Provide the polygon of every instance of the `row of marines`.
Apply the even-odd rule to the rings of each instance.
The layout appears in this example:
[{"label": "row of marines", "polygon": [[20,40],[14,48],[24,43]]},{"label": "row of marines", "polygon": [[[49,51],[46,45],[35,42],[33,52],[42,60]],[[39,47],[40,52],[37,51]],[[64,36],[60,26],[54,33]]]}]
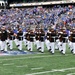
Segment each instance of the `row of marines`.
[{"label": "row of marines", "polygon": [[8,48],[12,51],[13,49],[13,41],[15,42],[15,46],[16,45],[18,50],[21,51],[22,51],[23,45],[27,47],[27,50],[32,52],[33,50],[33,45],[35,45],[37,50],[41,52],[42,53],[43,53],[45,48],[44,49],[45,44],[47,49],[50,53],[54,54],[55,53],[55,49],[59,49],[59,51],[63,54],[67,53],[66,52],[66,44],[68,44],[68,46],[71,51],[71,53],[75,54],[75,28],[72,29],[67,32],[66,28],[65,27],[61,29],[58,30],[53,28],[49,28],[45,33],[44,28],[43,30],[40,26],[40,28],[30,29],[29,28],[25,31],[22,30],[22,28],[18,28],[17,32],[15,33],[13,29],[11,28],[6,29],[6,28],[4,25],[0,30],[0,51],[3,52],[7,52]]}]

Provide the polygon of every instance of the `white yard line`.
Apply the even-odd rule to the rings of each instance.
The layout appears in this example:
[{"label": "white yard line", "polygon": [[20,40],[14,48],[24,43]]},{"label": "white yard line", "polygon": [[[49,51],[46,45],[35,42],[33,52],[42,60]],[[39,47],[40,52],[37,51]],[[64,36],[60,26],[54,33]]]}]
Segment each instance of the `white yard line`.
[{"label": "white yard line", "polygon": [[17,68],[28,67],[27,65],[19,65],[21,66],[16,66]]},{"label": "white yard line", "polygon": [[36,70],[43,69],[43,67],[40,67],[36,68],[31,68],[31,70]]},{"label": "white yard line", "polygon": [[[49,73],[58,72],[63,72],[67,70],[71,70],[75,69],[75,67],[73,67],[71,68],[60,69],[54,69],[50,71],[46,71],[33,73],[29,74],[24,74],[27,75],[36,75]],[[70,74],[69,73],[69,75],[70,75]],[[71,75],[72,75],[72,74],[71,73]]]},{"label": "white yard line", "polygon": [[68,73],[70,74],[66,74],[69,75],[74,75],[75,73]]},{"label": "white yard line", "polygon": [[39,72],[28,74],[24,74],[27,75],[36,75],[48,73],[54,72],[58,72],[56,71],[52,71],[54,70],[50,71]]},{"label": "white yard line", "polygon": [[14,65],[14,63],[9,63],[7,64],[3,64],[3,66]]},{"label": "white yard line", "polygon": [[36,58],[40,58],[51,57],[55,57],[64,56],[68,56],[69,55],[70,57],[70,54],[65,54],[67,55],[45,55],[39,56],[41,55],[37,56],[32,56],[28,57],[30,56],[26,57],[19,57],[15,58],[17,57],[13,58],[1,59],[0,60],[14,60],[23,59],[21,60],[26,59]]}]

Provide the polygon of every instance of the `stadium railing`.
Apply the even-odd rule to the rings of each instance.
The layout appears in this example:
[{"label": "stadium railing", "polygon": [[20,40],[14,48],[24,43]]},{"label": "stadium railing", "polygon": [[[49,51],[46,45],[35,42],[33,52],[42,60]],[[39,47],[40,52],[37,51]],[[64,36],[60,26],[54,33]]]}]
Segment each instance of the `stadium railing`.
[{"label": "stadium railing", "polygon": [[10,4],[10,7],[15,7],[28,6],[34,6],[43,5],[47,5],[58,4],[71,3],[75,3],[75,0],[69,0],[63,1],[65,0],[61,1],[55,1],[43,2],[39,2],[35,3],[37,2],[31,3],[18,3]]}]

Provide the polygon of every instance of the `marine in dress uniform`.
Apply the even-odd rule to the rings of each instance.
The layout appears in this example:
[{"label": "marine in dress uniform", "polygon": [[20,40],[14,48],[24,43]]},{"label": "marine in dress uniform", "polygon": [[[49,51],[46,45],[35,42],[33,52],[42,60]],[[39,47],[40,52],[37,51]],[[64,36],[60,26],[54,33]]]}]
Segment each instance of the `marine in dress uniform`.
[{"label": "marine in dress uniform", "polygon": [[7,33],[6,28],[4,25],[1,29],[0,34],[0,38],[2,43],[1,46],[1,51],[7,51],[7,45],[6,41],[8,37]]},{"label": "marine in dress uniform", "polygon": [[41,49],[40,51],[43,53],[44,51],[44,46],[45,34],[44,30],[41,28],[39,30],[39,36],[40,34],[39,38]]},{"label": "marine in dress uniform", "polygon": [[18,32],[17,33],[18,44],[19,46],[18,47],[19,51],[22,51],[22,47],[23,37],[23,33],[22,28],[19,28]]},{"label": "marine in dress uniform", "polygon": [[28,28],[25,35],[25,38],[27,42],[26,45],[28,50],[31,50],[30,45],[30,29]]},{"label": "marine in dress uniform", "polygon": [[33,44],[35,35],[33,30],[30,30],[29,35],[29,44],[28,44],[30,48],[30,51],[33,51]]},{"label": "marine in dress uniform", "polygon": [[68,46],[71,51],[72,54],[73,52],[73,46],[72,39],[72,35],[70,34],[73,34],[73,29],[71,28],[69,32],[68,41]]},{"label": "marine in dress uniform", "polygon": [[57,29],[56,28],[56,32],[55,43],[55,50],[59,50],[58,44],[59,42],[58,34],[59,30]]},{"label": "marine in dress uniform", "polygon": [[19,47],[17,36],[17,33],[19,29],[17,28],[15,28],[13,29],[15,38],[14,41],[16,45],[16,47]]},{"label": "marine in dress uniform", "polygon": [[27,33],[27,31],[26,29],[23,33],[23,41],[25,46],[27,47],[27,41],[26,37]]},{"label": "marine in dress uniform", "polygon": [[60,35],[60,39],[59,37],[60,41],[61,42],[62,42],[61,48],[62,46],[61,53],[64,54],[65,54],[66,50],[66,45],[68,37],[68,35],[66,31],[66,28],[64,27],[61,32]]},{"label": "marine in dress uniform", "polygon": [[46,38],[45,43],[48,50],[49,52],[51,49],[50,38],[49,40],[50,36],[50,34],[51,32],[49,28],[46,35]]},{"label": "marine in dress uniform", "polygon": [[75,27],[70,34],[71,36],[71,40],[73,49],[71,51],[74,55],[75,53]]},{"label": "marine in dress uniform", "polygon": [[55,44],[56,32],[52,27],[50,30],[50,37],[49,38],[51,46],[51,51],[50,51],[53,55],[55,51]]},{"label": "marine in dress uniform", "polygon": [[62,32],[63,34],[62,30],[64,29],[59,29],[58,35],[59,43],[58,41],[58,46],[60,53],[62,50]]},{"label": "marine in dress uniform", "polygon": [[35,34],[36,44],[37,50],[40,50],[41,48],[40,43],[40,39],[39,28],[36,28],[35,30]]},{"label": "marine in dress uniform", "polygon": [[13,41],[15,38],[13,30],[10,28],[9,30],[8,28],[8,33],[9,45],[10,50],[14,49],[13,48]]}]

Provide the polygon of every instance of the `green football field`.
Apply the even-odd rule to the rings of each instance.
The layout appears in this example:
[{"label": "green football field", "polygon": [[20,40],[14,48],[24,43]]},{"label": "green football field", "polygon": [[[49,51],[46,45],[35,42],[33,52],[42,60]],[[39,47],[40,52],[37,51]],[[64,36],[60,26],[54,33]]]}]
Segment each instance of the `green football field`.
[{"label": "green football field", "polygon": [[[44,53],[34,54],[23,55],[13,56],[0,56],[0,75],[75,75],[75,55],[71,54],[70,50],[69,50],[67,46],[67,50],[66,55],[59,54],[61,53],[57,50],[55,50],[55,54],[54,55],[50,54],[46,48],[45,46],[45,51]],[[34,50],[32,50],[36,52],[36,48],[34,46]],[[18,49],[15,47],[14,45],[14,49]],[[26,50],[26,47],[23,48]]]}]

